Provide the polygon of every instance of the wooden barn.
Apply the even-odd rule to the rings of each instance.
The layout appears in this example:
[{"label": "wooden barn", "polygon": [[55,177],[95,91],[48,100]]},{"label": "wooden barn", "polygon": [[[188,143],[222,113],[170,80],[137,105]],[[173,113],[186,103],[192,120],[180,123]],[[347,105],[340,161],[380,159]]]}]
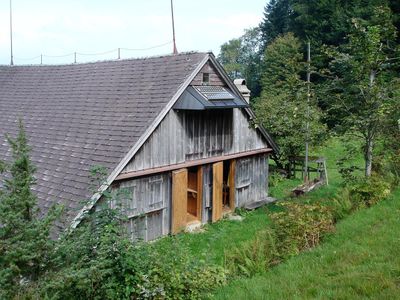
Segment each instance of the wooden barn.
[{"label": "wooden barn", "polygon": [[[132,59],[79,64],[47,66],[0,66],[0,135],[16,134],[18,119],[23,119],[32,151],[32,160],[37,167],[35,191],[38,195],[40,208],[44,213],[54,203],[63,204],[66,209],[65,221],[73,227],[77,226],[85,213],[96,207],[102,200],[101,195],[106,189],[126,191],[118,199],[128,217],[128,229],[133,239],[152,240],[160,236],[185,230],[186,226],[218,221],[225,213],[232,212],[236,207],[255,206],[268,200],[268,156],[278,149],[264,129],[252,125],[253,114],[248,104],[248,91],[243,80],[232,82],[211,53],[184,53],[176,55],[139,59]],[[90,190],[89,171],[95,165],[104,166],[107,171],[106,179],[94,194]],[[0,142],[1,159],[10,160],[10,151],[5,139]],[[91,199],[83,208],[79,204],[84,199]]]}]

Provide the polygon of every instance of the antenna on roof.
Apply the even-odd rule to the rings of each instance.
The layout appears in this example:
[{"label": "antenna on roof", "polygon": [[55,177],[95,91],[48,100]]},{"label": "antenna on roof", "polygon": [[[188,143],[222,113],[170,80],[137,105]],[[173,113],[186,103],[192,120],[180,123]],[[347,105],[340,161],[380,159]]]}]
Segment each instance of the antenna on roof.
[{"label": "antenna on roof", "polygon": [[178,54],[178,51],[176,45],[175,32],[174,17],[173,4],[173,0],[171,0],[171,8],[172,22],[173,38],[173,54]]},{"label": "antenna on roof", "polygon": [[11,55],[10,65],[11,65],[15,64],[13,62],[13,46],[12,29],[12,0],[10,0],[10,57]]}]

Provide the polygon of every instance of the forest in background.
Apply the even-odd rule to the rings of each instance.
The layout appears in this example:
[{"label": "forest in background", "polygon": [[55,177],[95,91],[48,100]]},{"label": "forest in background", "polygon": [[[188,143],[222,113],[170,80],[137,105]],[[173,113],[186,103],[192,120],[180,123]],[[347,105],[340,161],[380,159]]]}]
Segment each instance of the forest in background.
[{"label": "forest in background", "polygon": [[[243,36],[229,41],[221,46],[221,51],[218,57],[232,79],[245,78],[252,95],[251,104],[257,115],[257,122],[265,127],[280,147],[280,155],[274,158],[279,168],[286,170],[289,166],[289,158],[304,155],[305,139],[313,146],[321,145],[331,134],[338,134],[347,139],[358,139],[362,141],[362,151],[365,162],[364,171],[367,177],[373,173],[374,164],[378,169],[383,161],[373,162],[384,156],[393,157],[393,153],[383,153],[382,149],[392,148],[398,155],[398,146],[400,111],[399,89],[400,59],[399,43],[400,15],[400,2],[393,0],[377,0],[357,1],[337,0],[330,1],[320,0],[272,0],[266,5],[262,22],[257,28],[249,28]],[[353,167],[346,165],[344,157],[342,161],[343,172],[350,176]],[[310,45],[311,61],[307,64],[307,43]],[[309,81],[306,74],[310,74]]]},{"label": "forest in background", "polygon": [[[85,216],[81,225],[74,232],[65,232],[56,240],[51,238],[52,227],[62,214],[62,207],[54,207],[41,219],[36,196],[32,190],[35,180],[35,168],[30,159],[30,146],[21,121],[18,137],[7,137],[13,160],[8,163],[0,162],[0,172],[7,175],[0,189],[0,299],[196,299],[209,297],[211,292],[228,284],[227,289],[241,287],[239,280],[270,272],[305,251],[310,251],[335,232],[337,222],[354,219],[356,228],[363,228],[367,219],[375,226],[383,209],[387,220],[397,220],[400,175],[399,26],[400,4],[396,1],[273,1],[265,6],[265,17],[259,27],[250,29],[241,37],[222,45],[219,59],[232,78],[245,77],[252,92],[251,104],[257,115],[256,122],[265,126],[282,150],[274,158],[277,168],[285,169],[291,156],[303,154],[306,139],[312,146],[312,154],[322,154],[328,158],[328,168],[332,179],[330,185],[298,199],[287,198],[287,193],[299,180],[283,178],[278,172],[270,176],[270,190],[280,201],[251,212],[236,210],[245,220],[240,223],[227,220],[205,226],[203,233],[169,236],[153,243],[131,242],[122,224],[125,217],[118,208],[113,210],[107,205],[108,201],[118,201],[118,196],[108,191],[103,193],[105,206]],[[379,265],[374,264],[371,269],[378,270],[379,280],[360,280],[360,276],[352,276],[349,289],[343,297],[349,297],[362,290],[368,297],[384,288],[389,295],[398,295],[398,262],[390,251],[378,257]],[[395,247],[391,233],[387,229],[382,242],[373,249]],[[370,232],[360,232],[365,251],[371,250]],[[396,189],[390,201],[371,209],[372,213],[363,212],[385,199]],[[93,169],[93,180],[100,183],[102,172]],[[257,285],[263,298],[265,277]],[[307,43],[311,47],[311,62],[307,61]],[[355,236],[339,235],[339,240],[349,240]],[[330,289],[323,287],[318,291],[321,296]],[[378,285],[381,278],[389,284],[385,287]],[[353,265],[351,257],[341,268]],[[296,274],[289,268],[286,274]],[[388,228],[397,222],[384,225]]]}]

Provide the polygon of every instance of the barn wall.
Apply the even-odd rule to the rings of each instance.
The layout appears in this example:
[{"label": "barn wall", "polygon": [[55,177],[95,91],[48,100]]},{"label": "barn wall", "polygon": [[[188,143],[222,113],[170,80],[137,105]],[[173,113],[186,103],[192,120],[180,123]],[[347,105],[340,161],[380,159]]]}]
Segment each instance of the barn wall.
[{"label": "barn wall", "polygon": [[268,195],[268,155],[260,155],[238,159],[236,163],[235,184],[236,193],[235,197],[236,207],[242,207],[247,204],[265,199]]},{"label": "barn wall", "polygon": [[218,73],[213,65],[212,65],[209,60],[203,67],[201,70],[196,76],[191,83],[191,85],[203,85],[203,73],[208,73],[209,75],[209,85],[218,86],[226,86],[223,79],[222,78]]},{"label": "barn wall", "polygon": [[128,165],[124,168],[123,172],[135,171],[181,163],[193,160],[218,156],[265,148],[268,146],[258,131],[251,127],[246,114],[242,109],[230,109],[228,110],[200,111],[195,112],[185,111],[177,111],[171,110]]},{"label": "barn wall", "polygon": [[[141,177],[121,182],[115,189],[115,193],[117,193],[116,200],[112,203],[112,207],[120,206],[128,218],[126,225],[130,236],[132,240],[139,240],[149,241],[169,233],[171,228],[171,172],[166,172],[151,176]],[[235,207],[242,207],[249,203],[260,201],[266,198],[268,193],[268,155],[264,154],[242,158],[236,160],[235,185]],[[201,223],[211,222],[212,208],[213,180],[212,176],[213,172],[212,164],[202,165],[203,171],[202,202],[202,214]]]},{"label": "barn wall", "polygon": [[122,211],[128,218],[126,225],[130,236],[132,240],[139,240],[149,241],[166,234],[170,233],[171,183],[171,178],[169,173],[162,173],[151,176],[143,177],[121,182],[119,186],[115,189],[117,192],[116,200],[112,203],[113,207],[121,207]]}]

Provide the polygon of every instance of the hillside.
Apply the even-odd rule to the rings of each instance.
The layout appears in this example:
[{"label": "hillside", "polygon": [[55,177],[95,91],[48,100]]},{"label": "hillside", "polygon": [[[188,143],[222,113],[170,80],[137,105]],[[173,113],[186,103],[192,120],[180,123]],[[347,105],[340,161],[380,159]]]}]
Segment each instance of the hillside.
[{"label": "hillside", "polygon": [[372,208],[362,210],[338,223],[336,233],[326,239],[322,245],[314,250],[303,253],[276,267],[264,275],[232,282],[227,286],[221,289],[215,294],[214,299],[308,299],[312,298],[323,299],[364,299],[368,298],[395,299],[400,293],[400,257],[396,254],[400,248],[400,192],[398,188],[393,195]]}]

